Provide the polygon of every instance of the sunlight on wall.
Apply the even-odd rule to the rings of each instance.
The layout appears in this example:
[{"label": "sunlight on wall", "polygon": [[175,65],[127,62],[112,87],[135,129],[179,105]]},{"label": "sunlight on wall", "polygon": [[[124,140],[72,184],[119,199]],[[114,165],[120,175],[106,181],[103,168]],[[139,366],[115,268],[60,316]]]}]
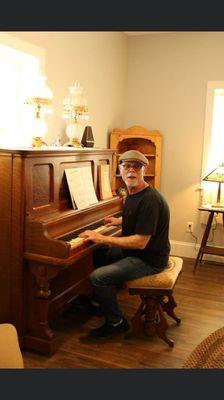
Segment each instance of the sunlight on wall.
[{"label": "sunlight on wall", "polygon": [[32,110],[24,104],[24,100],[31,95],[39,75],[40,65],[40,60],[38,56],[34,56],[15,49],[9,46],[0,43],[0,112],[1,116],[0,121],[0,147],[21,146],[30,146],[32,134],[30,127],[32,126],[34,116]]}]

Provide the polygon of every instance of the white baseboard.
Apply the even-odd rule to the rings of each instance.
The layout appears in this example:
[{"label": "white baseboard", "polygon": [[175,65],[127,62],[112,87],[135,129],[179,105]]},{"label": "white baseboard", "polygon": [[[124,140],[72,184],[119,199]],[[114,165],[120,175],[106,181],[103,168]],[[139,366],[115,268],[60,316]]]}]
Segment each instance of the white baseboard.
[{"label": "white baseboard", "polygon": [[[200,244],[195,245],[194,243],[183,242],[179,241],[174,241],[170,241],[171,246],[171,250],[170,254],[174,256],[177,256],[189,258],[196,259],[200,246]],[[222,263],[224,263],[224,257],[214,255],[206,254],[203,256],[203,260],[214,261]]]},{"label": "white baseboard", "polygon": [[198,251],[199,249],[199,245],[196,246],[196,251],[195,248],[195,244],[186,242],[176,241],[171,240],[170,242],[171,246],[171,255],[176,256],[191,258],[195,259],[197,256]]}]

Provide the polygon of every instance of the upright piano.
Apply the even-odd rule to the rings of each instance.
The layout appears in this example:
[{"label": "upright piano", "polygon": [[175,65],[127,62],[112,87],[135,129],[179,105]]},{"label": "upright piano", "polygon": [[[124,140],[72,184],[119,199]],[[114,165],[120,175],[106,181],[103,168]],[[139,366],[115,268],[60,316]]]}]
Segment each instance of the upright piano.
[{"label": "upright piano", "polygon": [[[0,149],[1,186],[0,199],[1,221],[0,234],[0,322],[11,322],[16,326],[22,347],[35,350],[47,354],[53,354],[57,348],[57,334],[52,328],[52,322],[59,314],[65,310],[77,295],[91,292],[89,275],[93,269],[93,249],[97,246],[93,243],[83,243],[78,234],[88,228],[102,230],[103,234],[114,235],[120,235],[119,227],[103,227],[103,220],[106,215],[118,215],[122,209],[122,199],[115,195],[106,200],[99,200],[99,166],[107,163],[110,167],[110,180],[112,176],[112,159],[114,151],[109,149],[80,149],[57,147],[59,148],[31,149],[19,148]],[[91,166],[94,187],[99,201],[85,209],[73,209],[64,169]]]}]

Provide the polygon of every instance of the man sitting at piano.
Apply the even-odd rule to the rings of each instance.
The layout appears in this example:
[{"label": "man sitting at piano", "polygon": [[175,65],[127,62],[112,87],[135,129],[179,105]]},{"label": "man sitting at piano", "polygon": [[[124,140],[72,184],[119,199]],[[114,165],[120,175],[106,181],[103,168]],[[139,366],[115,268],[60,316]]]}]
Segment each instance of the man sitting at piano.
[{"label": "man sitting at piano", "polygon": [[120,237],[107,236],[91,230],[87,230],[79,236],[86,238],[84,240],[104,245],[94,254],[94,260],[95,268],[90,277],[92,283],[94,296],[98,303],[106,322],[101,326],[90,331],[90,336],[98,338],[112,337],[118,333],[127,331],[130,327],[122,312],[119,307],[115,288],[126,281],[138,278],[144,276],[160,272],[167,266],[170,249],[169,236],[169,208],[167,202],[159,191],[144,180],[144,175],[148,160],[143,154],[135,150],[130,150],[123,153],[119,159],[119,168],[122,178],[126,185],[128,193],[123,210],[122,217],[118,218],[112,217],[105,217],[105,225],[122,225],[122,233]]}]

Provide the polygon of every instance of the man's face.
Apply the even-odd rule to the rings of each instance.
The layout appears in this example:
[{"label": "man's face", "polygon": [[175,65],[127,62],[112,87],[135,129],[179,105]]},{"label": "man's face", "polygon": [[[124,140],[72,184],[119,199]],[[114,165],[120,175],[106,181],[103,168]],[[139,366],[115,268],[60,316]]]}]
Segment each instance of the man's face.
[{"label": "man's face", "polygon": [[127,161],[120,164],[119,165],[119,169],[123,180],[128,188],[134,188],[141,184],[144,180],[144,174],[145,168],[141,163],[134,161]]}]

